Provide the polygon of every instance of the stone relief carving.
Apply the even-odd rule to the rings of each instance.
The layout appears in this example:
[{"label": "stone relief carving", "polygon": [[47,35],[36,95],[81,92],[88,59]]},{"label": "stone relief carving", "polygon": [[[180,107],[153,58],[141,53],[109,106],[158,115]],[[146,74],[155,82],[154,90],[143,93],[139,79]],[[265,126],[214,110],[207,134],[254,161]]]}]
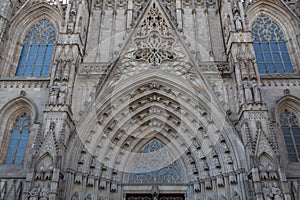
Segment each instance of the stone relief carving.
[{"label": "stone relief carving", "polygon": [[30,190],[29,195],[29,200],[38,200],[39,198],[39,194],[41,190],[41,189],[38,183],[35,183],[32,189]]}]

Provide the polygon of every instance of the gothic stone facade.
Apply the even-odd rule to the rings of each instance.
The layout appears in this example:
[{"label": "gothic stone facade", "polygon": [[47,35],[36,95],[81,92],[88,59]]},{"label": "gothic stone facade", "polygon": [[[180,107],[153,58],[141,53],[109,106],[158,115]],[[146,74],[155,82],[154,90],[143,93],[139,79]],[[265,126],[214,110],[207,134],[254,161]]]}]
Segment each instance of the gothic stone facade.
[{"label": "gothic stone facade", "polygon": [[92,0],[1,0],[0,5],[0,199],[47,200],[126,200],[173,200],[262,199],[267,200],[300,199],[300,57],[300,4],[297,0]]}]

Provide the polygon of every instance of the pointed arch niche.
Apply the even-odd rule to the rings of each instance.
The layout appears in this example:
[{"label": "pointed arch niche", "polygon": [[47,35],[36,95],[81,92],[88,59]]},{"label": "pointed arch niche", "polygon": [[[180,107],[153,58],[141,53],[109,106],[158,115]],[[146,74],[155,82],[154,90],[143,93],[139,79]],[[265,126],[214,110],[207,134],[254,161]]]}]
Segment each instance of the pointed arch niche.
[{"label": "pointed arch niche", "polygon": [[296,25],[293,20],[290,19],[289,11],[282,7],[281,7],[270,1],[256,1],[247,8],[246,13],[249,19],[249,22],[252,33],[253,44],[259,73],[262,74],[292,74],[297,73],[298,69],[297,68],[299,61],[298,54],[299,56],[299,47],[297,46],[296,29],[295,30]]},{"label": "pointed arch niche", "polygon": [[288,95],[284,97],[278,102],[276,109],[276,116],[279,127],[279,130],[283,139],[284,143],[282,146],[284,147],[285,151],[288,156],[290,162],[295,163],[299,163],[300,161],[300,114],[299,116],[300,111],[299,107],[300,103],[300,100],[296,97],[289,95]]},{"label": "pointed arch niche", "polygon": [[15,76],[29,76],[44,77],[49,75],[50,68],[51,62],[53,56],[56,37],[56,32],[55,27],[47,18],[43,18],[33,25],[27,33],[23,41],[23,45],[16,72]]},{"label": "pointed arch niche", "polygon": [[15,98],[0,110],[0,119],[2,119],[0,122],[0,130],[1,128],[0,141],[1,146],[0,149],[0,164],[10,164],[22,165],[27,149],[28,144],[28,140],[33,122],[36,121],[37,114],[35,105],[29,100],[23,97]]},{"label": "pointed arch niche", "polygon": [[43,2],[41,3],[36,3],[32,5],[29,4],[23,7],[13,16],[10,28],[8,31],[9,38],[3,53],[4,55],[8,55],[3,64],[4,65],[2,76],[5,77],[27,77],[44,78],[50,76],[52,58],[54,54],[57,35],[60,29],[59,23],[61,23],[62,17],[57,7],[48,4]]}]

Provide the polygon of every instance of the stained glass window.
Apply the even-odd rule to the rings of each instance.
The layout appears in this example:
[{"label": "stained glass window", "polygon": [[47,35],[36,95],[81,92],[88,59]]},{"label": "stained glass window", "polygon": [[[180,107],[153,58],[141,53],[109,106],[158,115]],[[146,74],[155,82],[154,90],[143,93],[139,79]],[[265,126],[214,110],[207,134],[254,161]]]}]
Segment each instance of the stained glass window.
[{"label": "stained glass window", "polygon": [[24,155],[25,153],[27,140],[28,138],[30,123],[30,119],[28,114],[24,113],[23,115],[19,116],[18,116],[13,125],[13,128],[10,135],[10,139],[6,155],[4,162],[4,164],[22,164]]},{"label": "stained glass window", "polygon": [[50,66],[54,49],[54,45],[56,36],[55,31],[55,27],[46,19],[42,19],[39,23],[35,24],[27,34],[23,45],[16,73],[16,76],[40,76],[44,77],[49,75]]},{"label": "stained glass window", "polygon": [[136,158],[133,164],[132,169],[132,173],[130,174],[129,181],[131,183],[176,183],[181,181],[180,174],[177,164],[173,160],[173,158],[169,151],[157,140],[152,140],[146,145]]},{"label": "stained glass window", "polygon": [[280,114],[280,122],[281,128],[284,136],[287,152],[288,150],[289,159],[293,162],[299,162],[300,160],[300,134],[299,123],[297,118],[293,113],[286,109],[285,111]]},{"label": "stained glass window", "polygon": [[252,25],[252,32],[253,44],[257,62],[259,73],[293,73],[293,69],[289,55],[284,38],[283,33],[278,25],[274,22],[268,17],[262,15],[256,19],[256,20]]}]

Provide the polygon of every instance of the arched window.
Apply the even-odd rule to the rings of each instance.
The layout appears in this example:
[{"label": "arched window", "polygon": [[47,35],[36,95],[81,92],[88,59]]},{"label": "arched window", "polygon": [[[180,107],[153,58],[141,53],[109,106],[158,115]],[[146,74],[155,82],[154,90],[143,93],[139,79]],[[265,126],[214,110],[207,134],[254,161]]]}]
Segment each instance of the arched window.
[{"label": "arched window", "polygon": [[173,160],[172,156],[162,144],[157,140],[152,140],[140,151],[133,164],[132,168],[132,172],[129,177],[129,182],[132,183],[176,183],[181,181],[181,176],[177,164]]},{"label": "arched window", "polygon": [[268,17],[263,15],[258,17],[252,25],[252,32],[253,44],[257,62],[259,73],[293,73],[293,69],[289,55],[284,38],[283,33],[278,25]]},{"label": "arched window", "polygon": [[286,147],[288,152],[289,158],[292,162],[299,162],[300,160],[300,134],[299,123],[297,118],[295,114],[287,109],[280,114],[280,123],[283,134],[285,141]]},{"label": "arched window", "polygon": [[26,35],[18,65],[16,73],[16,76],[40,76],[44,77],[49,75],[49,71],[53,53],[54,49],[54,45],[56,36],[55,32],[55,28],[47,19],[43,19],[33,26],[30,31]]},{"label": "arched window", "polygon": [[10,134],[10,137],[8,146],[6,154],[4,161],[4,164],[22,164],[24,155],[25,154],[27,139],[28,139],[30,123],[30,118],[28,114],[24,113],[21,115],[17,116],[17,117],[13,124],[12,130]]}]

